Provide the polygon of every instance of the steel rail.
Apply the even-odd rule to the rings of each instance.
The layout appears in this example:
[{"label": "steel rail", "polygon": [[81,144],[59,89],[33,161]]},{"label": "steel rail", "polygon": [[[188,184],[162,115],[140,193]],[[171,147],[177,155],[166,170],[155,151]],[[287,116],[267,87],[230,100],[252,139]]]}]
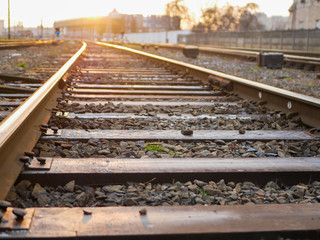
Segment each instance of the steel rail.
[{"label": "steel rail", "polygon": [[[224,48],[201,47],[200,47],[199,46],[199,50],[205,52],[210,52],[226,54],[234,55],[239,56],[258,57],[260,53],[259,51],[239,50]],[[285,61],[303,61],[304,63],[309,62],[311,63],[309,64],[320,64],[320,58],[314,57],[301,56],[288,54],[284,54]]]},{"label": "steel rail", "polygon": [[58,93],[54,93],[59,90],[58,84],[60,80],[66,73],[86,48],[87,44],[84,42],[82,48],[50,78],[38,89],[22,104],[0,123],[0,199],[4,199],[6,196],[12,185],[17,178],[22,168],[23,164],[19,162],[19,157],[26,151],[32,150],[33,146],[41,135],[40,126],[44,119],[48,120],[51,114],[49,108],[55,104],[55,101],[51,98]]},{"label": "steel rail", "polygon": [[[200,52],[211,53],[215,53],[227,55],[238,56],[255,58],[257,59],[261,51],[264,52],[270,52],[284,53],[284,57],[285,61],[290,62],[295,62],[299,63],[300,62],[304,64],[307,64],[320,66],[320,58],[318,57],[311,57],[298,55],[294,55],[293,56],[294,52],[288,54],[285,50],[282,52],[281,51],[263,50],[260,51],[256,49],[248,50],[250,49],[245,49],[223,48],[211,47],[201,46],[197,46]],[[157,44],[146,44],[146,46],[161,47],[165,48],[182,49],[186,46],[188,46],[189,45],[179,44],[171,44],[159,43]],[[141,45],[143,44],[138,44]]]},{"label": "steel rail", "polygon": [[122,46],[99,42],[97,44],[115,48],[127,51],[155,59],[156,60],[163,61],[189,73],[195,75],[208,83],[210,78],[220,82],[226,82],[231,84],[232,91],[238,94],[243,98],[248,99],[262,101],[267,101],[268,107],[281,110],[285,112],[298,112],[304,123],[311,126],[319,128],[320,126],[320,99],[301,94],[264,84],[216,71],[191,64],[182,62],[137,50]]},{"label": "steel rail", "polygon": [[[238,50],[250,51],[263,52],[278,53],[282,53],[292,55],[300,56],[315,57],[320,57],[320,52],[303,51],[295,50],[277,49],[258,48],[250,48],[232,47],[222,47],[222,48]],[[211,46],[216,48],[219,46]],[[204,45],[203,45],[199,45],[201,46],[208,47]]]}]

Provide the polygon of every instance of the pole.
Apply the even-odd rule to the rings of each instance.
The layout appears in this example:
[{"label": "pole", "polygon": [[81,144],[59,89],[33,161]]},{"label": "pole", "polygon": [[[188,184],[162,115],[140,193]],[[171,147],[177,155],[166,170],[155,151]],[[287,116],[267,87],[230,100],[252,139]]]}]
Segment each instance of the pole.
[{"label": "pole", "polygon": [[41,17],[40,33],[40,39],[44,38],[43,37],[43,22]]},{"label": "pole", "polygon": [[12,38],[11,37],[10,32],[10,0],[8,0],[8,39]]}]

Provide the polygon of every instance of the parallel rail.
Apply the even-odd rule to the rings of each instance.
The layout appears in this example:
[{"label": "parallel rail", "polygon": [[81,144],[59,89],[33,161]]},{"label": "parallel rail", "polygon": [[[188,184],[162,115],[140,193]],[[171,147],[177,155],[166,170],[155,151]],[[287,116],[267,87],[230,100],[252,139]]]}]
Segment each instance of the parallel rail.
[{"label": "parallel rail", "polygon": [[[279,51],[264,49],[266,50],[248,49],[222,48],[199,46],[199,51],[205,53],[210,53],[240,57],[251,59],[256,61],[259,56],[260,52],[273,52],[284,53],[284,59],[285,63],[294,65],[297,64],[306,65],[310,66],[310,65],[315,67],[315,69],[320,69],[320,59],[319,54],[315,53],[310,56],[308,56],[309,53],[300,52],[290,52],[278,50]],[[160,47],[165,48],[169,48],[182,50],[187,45],[181,44],[173,45],[175,44],[137,44],[143,46]],[[135,44],[134,42],[130,44]]]},{"label": "parallel rail", "polygon": [[23,156],[25,151],[31,151],[37,141],[41,135],[40,127],[42,123],[45,123],[49,120],[51,113],[50,109],[55,105],[55,99],[61,92],[63,85],[60,81],[81,54],[86,49],[86,44],[83,44],[83,47],[47,81],[23,103],[6,118],[0,123],[0,154],[1,158],[0,165],[0,174],[2,183],[0,187],[0,199],[4,199],[13,184],[19,175],[23,166],[23,165],[18,159]]}]

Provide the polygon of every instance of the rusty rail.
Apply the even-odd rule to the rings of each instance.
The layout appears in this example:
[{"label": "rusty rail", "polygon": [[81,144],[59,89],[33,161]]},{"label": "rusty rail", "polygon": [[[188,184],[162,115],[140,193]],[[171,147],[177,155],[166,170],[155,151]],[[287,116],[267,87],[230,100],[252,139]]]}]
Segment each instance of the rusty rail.
[{"label": "rusty rail", "polygon": [[60,80],[66,73],[86,48],[86,43],[83,43],[83,45],[79,51],[67,62],[47,81],[41,87],[13,112],[5,119],[0,124],[0,199],[4,199],[14,182],[17,178],[21,170],[23,165],[19,160],[25,151],[31,151],[34,145],[41,135],[40,126],[44,121],[48,121],[51,114],[51,107],[55,106],[55,96],[59,95],[62,85],[59,86]]}]

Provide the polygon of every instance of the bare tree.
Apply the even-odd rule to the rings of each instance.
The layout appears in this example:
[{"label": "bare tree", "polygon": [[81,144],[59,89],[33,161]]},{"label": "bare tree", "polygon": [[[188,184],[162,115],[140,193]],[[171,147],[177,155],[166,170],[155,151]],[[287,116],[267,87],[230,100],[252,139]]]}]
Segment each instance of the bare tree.
[{"label": "bare tree", "polygon": [[174,17],[179,16],[181,20],[182,21],[186,24],[189,24],[193,22],[193,18],[191,16],[189,12],[189,8],[185,6],[184,0],[174,0],[166,4],[165,12],[167,16]]},{"label": "bare tree", "polygon": [[220,12],[218,7],[216,4],[212,7],[206,8],[207,9],[202,9],[202,15],[201,17],[202,21],[203,26],[204,24],[204,29],[208,32],[218,30],[218,25],[220,17]]},{"label": "bare tree", "polygon": [[[194,27],[194,30],[198,30],[203,29],[207,32],[214,31],[228,31],[241,30],[245,31],[250,30],[259,30],[263,28],[263,25],[260,23],[255,15],[259,7],[256,3],[248,3],[245,7],[232,6],[228,4],[220,8],[216,4],[211,7],[201,10],[202,14],[200,23]],[[201,23],[201,28],[199,27]]]},{"label": "bare tree", "polygon": [[221,16],[219,20],[219,23],[218,30],[224,31],[228,31],[235,30],[237,25],[238,17],[237,11],[238,11],[237,7],[232,6],[228,4],[224,7],[223,7]]},{"label": "bare tree", "polygon": [[256,15],[258,8],[259,10],[259,5],[255,3],[249,3],[243,7],[239,9],[240,16],[238,26],[238,30],[243,31],[257,30],[261,30],[264,28],[263,24],[260,23]]}]

